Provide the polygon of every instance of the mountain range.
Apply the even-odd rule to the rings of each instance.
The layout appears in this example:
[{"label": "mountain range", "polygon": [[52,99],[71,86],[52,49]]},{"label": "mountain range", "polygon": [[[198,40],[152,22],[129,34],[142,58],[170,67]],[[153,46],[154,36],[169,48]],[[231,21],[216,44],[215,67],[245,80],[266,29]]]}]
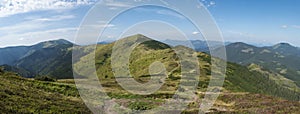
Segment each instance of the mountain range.
[{"label": "mountain range", "polygon": [[[239,42],[237,43],[233,43],[226,46],[227,58],[228,61],[240,64],[246,66],[254,63],[265,69],[267,69],[275,73],[282,75],[287,78],[294,81],[299,87],[300,85],[300,61],[299,56],[300,58],[300,48],[291,45],[287,43],[280,43],[273,46],[259,47],[255,47],[255,46],[244,43]],[[215,51],[219,51],[217,48]]]},{"label": "mountain range", "polygon": [[[193,51],[189,48],[184,46],[177,46],[173,47],[161,42],[153,40],[145,36],[141,35],[135,35],[133,36],[127,37],[118,42],[138,41],[137,39],[141,40],[146,42],[139,44],[132,52],[129,60],[130,62],[129,66],[130,72],[135,79],[143,82],[147,82],[147,78],[150,76],[149,71],[149,67],[153,62],[158,61],[162,62],[166,68],[169,75],[169,79],[170,83],[174,81],[178,81],[181,77],[180,68],[180,63],[178,59],[174,50],[178,50],[176,52],[183,50],[188,51],[184,53],[192,53],[196,54],[199,60],[200,66],[199,65],[203,84],[200,86],[207,87],[207,80],[209,80],[211,73],[211,65],[210,60],[217,59],[205,53]],[[295,86],[294,82],[284,77],[276,78],[272,77],[280,77],[275,73],[273,73],[267,69],[264,69],[258,66],[252,65],[247,65],[243,66],[235,63],[228,62],[226,81],[224,86],[226,90],[233,91],[238,91],[255,92],[278,96],[284,97],[285,95],[289,94],[289,96],[293,98],[298,99],[298,95],[294,96],[293,94],[298,94],[299,87]],[[112,56],[112,51],[116,42],[110,44],[98,45],[96,52],[96,72],[101,80],[114,79],[114,74],[111,65]],[[82,57],[80,61],[74,65],[74,69],[81,69],[75,71],[80,71],[85,74],[89,71],[86,64],[90,55],[87,55]],[[123,45],[126,46],[132,43],[127,43]],[[122,49],[126,49],[123,46]]]},{"label": "mountain range", "polygon": [[[211,60],[216,61],[225,61],[216,57],[212,57],[208,53],[201,52],[194,50],[189,47],[180,45],[172,45],[151,39],[143,35],[139,34],[124,38],[116,42],[93,45],[97,47],[95,54],[95,59],[96,73],[102,85],[110,97],[115,98],[116,102],[122,103],[127,106],[137,110],[143,110],[155,107],[158,104],[174,95],[176,90],[185,91],[184,88],[179,88],[179,83],[189,84],[187,79],[182,77],[181,65],[185,63],[196,62],[188,60],[179,61],[182,57],[191,55],[196,56],[200,68],[199,83],[196,87],[199,96],[208,89],[209,81],[212,77],[212,67]],[[286,113],[300,111],[295,107],[299,106],[298,102],[292,102],[300,100],[299,75],[292,73],[298,73],[297,64],[299,64],[296,58],[299,57],[299,48],[283,43],[268,47],[257,47],[243,43],[231,43],[226,46],[228,58],[226,75],[224,85],[220,90],[222,91],[221,100],[217,100],[217,105],[213,107],[215,112],[224,111],[228,112],[249,113],[259,112],[271,113],[274,111],[281,111]],[[76,75],[81,75],[85,79],[84,74],[91,73],[88,65],[89,57],[94,53],[89,51],[91,46],[79,46],[65,40],[54,40],[40,43],[32,46],[12,47],[0,49],[1,54],[0,58],[2,66],[0,68],[8,71],[15,72],[24,77],[36,77],[42,75],[47,75],[59,79],[64,79],[73,78],[73,72],[72,67],[77,70]],[[159,90],[152,95],[144,96],[134,95],[125,91],[115,80],[115,73],[112,67],[113,54],[112,51],[119,42],[125,45],[120,45],[119,49],[125,49],[126,46],[134,45],[135,47],[130,55],[128,66],[131,74],[134,79],[139,82],[144,83],[148,82],[151,77],[150,70],[156,69],[156,76],[161,76],[160,68],[152,67],[153,63],[158,61],[165,67],[167,78],[163,81],[165,82]],[[15,86],[14,80],[21,80],[27,84],[38,83],[33,86],[38,86],[45,83],[28,81],[22,78],[20,79],[14,76],[16,74],[10,74],[2,78],[9,81],[10,84]],[[72,66],[72,49],[82,50],[82,54],[78,56],[78,61]],[[254,98],[260,100],[268,100],[258,104],[254,105],[255,101],[250,100],[243,104],[239,102],[249,98]],[[194,101],[194,105],[189,106],[188,111],[195,111],[199,109],[198,101]],[[52,82],[46,86],[41,86],[54,93],[52,88],[56,88],[56,81],[53,86]],[[229,99],[235,99],[233,104],[229,103]],[[280,102],[283,104],[272,104],[272,102]],[[216,45],[215,51],[219,51],[218,45]],[[123,63],[118,63],[117,65],[121,68]],[[0,81],[0,85],[7,82]],[[279,99],[285,99],[289,101],[283,101]],[[137,40],[140,44],[133,42]],[[118,50],[122,54],[122,50]],[[193,73],[194,71],[188,71]]]},{"label": "mountain range", "polygon": [[[185,63],[195,62],[196,61],[186,60],[180,61],[180,58],[193,55],[197,57],[199,64],[200,71],[199,78],[199,84],[195,86],[200,97],[208,89],[209,82],[213,74],[211,61],[223,61],[217,58],[212,57],[208,54],[202,52],[198,52],[188,47],[182,46],[171,46],[142,35],[133,35],[109,44],[105,44],[97,45],[97,48],[95,52],[95,60],[96,72],[90,72],[89,68],[89,57],[94,54],[89,54],[82,57],[74,66],[79,75],[83,75],[89,73],[96,73],[101,84],[110,97],[116,98],[116,102],[119,102],[126,107],[132,106],[123,102],[128,100],[133,101],[138,100],[138,102],[131,108],[139,110],[145,110],[156,106],[162,102],[153,100],[154,99],[164,100],[172,98],[176,90],[187,91],[178,84],[192,84],[189,78],[183,78],[181,73],[186,74],[193,73],[196,71],[181,71],[181,65]],[[299,101],[300,91],[299,87],[291,80],[286,78],[280,74],[274,73],[267,69],[264,69],[256,64],[245,65],[245,66],[227,61],[227,68],[226,75],[223,87],[221,87],[221,98],[225,96],[227,98],[217,101],[218,104],[213,107],[218,112],[222,111],[231,113],[229,107],[233,107],[233,113],[274,113],[274,111],[291,112],[298,112],[293,109],[293,105],[289,108],[287,104],[281,104],[279,101],[273,100],[278,98],[293,101]],[[120,85],[115,78],[116,75],[125,75],[122,73],[117,73],[112,67],[114,63],[121,70],[126,70],[126,66],[128,65],[130,71],[130,75],[137,81],[141,83],[147,83],[152,77],[159,77],[166,73],[167,77],[164,81],[159,80],[159,82],[164,82],[161,88],[151,95],[138,95],[127,92]],[[127,47],[134,46],[129,58],[128,63],[111,62],[117,56],[121,59]],[[188,111],[193,112],[199,108],[197,104],[200,102],[195,101],[189,105]],[[162,68],[158,66],[153,67],[153,63],[160,62],[165,67],[166,71],[165,73],[161,73]],[[240,100],[234,101],[227,96],[236,96]],[[111,52],[115,49],[121,49],[116,51],[122,55],[115,55]],[[260,99],[259,95],[266,95],[270,97]],[[155,68],[157,70],[155,74],[148,72]],[[129,85],[133,85],[125,79],[122,82]],[[141,87],[143,91],[149,87]],[[250,100],[246,102],[243,100],[250,98]],[[122,44],[115,47],[113,47],[117,44]],[[262,104],[255,104],[256,101]],[[278,107],[278,103],[283,106]],[[294,109],[298,109],[296,104]],[[231,104],[226,104],[226,102],[233,103]],[[149,97],[152,101],[149,101]]]},{"label": "mountain range", "polygon": [[[0,49],[0,65],[8,66],[12,66],[15,70],[11,71],[18,71],[19,74],[23,74],[24,77],[34,77],[37,75],[49,75],[54,76],[57,78],[71,78],[73,77],[72,68],[72,51],[73,43],[70,42],[65,40],[53,40],[55,41],[50,41],[39,43],[35,45],[31,46],[14,47],[4,48]],[[12,68],[7,68],[7,70],[11,70],[11,69]],[[16,70],[16,69],[20,69],[21,70]],[[25,72],[30,72],[28,73]]]},{"label": "mountain range", "polygon": [[[61,39],[59,40],[49,41],[40,43],[32,46],[21,46],[4,48],[0,48],[0,65],[4,65],[9,70],[16,71],[21,74],[25,77],[34,77],[37,75],[49,75],[53,76],[57,78],[72,78],[72,60],[71,62],[72,54],[72,48],[74,44],[65,40]],[[299,86],[300,82],[300,66],[299,68],[300,61],[298,58],[300,55],[300,49],[291,45],[287,43],[280,43],[273,46],[265,47],[258,47],[244,43],[240,42],[234,43],[229,43],[225,43],[227,52],[227,59],[228,61],[240,64],[244,66],[247,66],[253,63],[261,66],[261,67],[282,75],[291,80],[295,81]],[[194,47],[196,51],[209,53],[209,49],[205,41],[196,40],[190,41],[166,40],[161,42],[163,42],[171,46],[175,46],[182,45],[190,48]],[[218,48],[222,43],[214,41],[209,41],[213,50],[218,51]],[[105,45],[111,43],[102,43],[98,45]],[[9,65],[12,68],[8,68]]]}]

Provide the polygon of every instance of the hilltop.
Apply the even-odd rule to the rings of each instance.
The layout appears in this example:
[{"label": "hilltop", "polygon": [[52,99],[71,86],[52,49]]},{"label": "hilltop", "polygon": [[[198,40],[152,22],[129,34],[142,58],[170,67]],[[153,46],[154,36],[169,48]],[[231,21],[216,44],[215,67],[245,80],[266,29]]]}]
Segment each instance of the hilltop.
[{"label": "hilltop", "polygon": [[[181,79],[181,64],[179,61],[179,56],[176,52],[190,53],[192,55],[196,55],[198,59],[200,70],[200,82],[197,87],[197,91],[199,91],[199,96],[202,96],[201,92],[205,92],[211,77],[211,65],[210,60],[214,60],[218,61],[218,59],[204,53],[195,51],[189,48],[182,46],[175,46],[177,47],[170,46],[142,35],[136,35],[127,37],[117,42],[114,42],[110,44],[98,45],[96,51],[96,68],[98,77],[102,85],[112,98],[113,96],[116,100],[126,106],[130,106],[136,103],[146,104],[139,107],[131,107],[138,110],[144,106],[148,108],[155,106],[148,99],[155,98],[163,100],[169,99],[179,87],[179,85]],[[299,93],[293,89],[286,87],[281,83],[279,83],[271,78],[269,77],[276,77],[277,75],[271,73],[267,70],[256,67],[255,68],[228,62],[226,77],[224,85],[221,92],[224,93],[225,99],[221,99],[220,103],[226,101],[229,96],[227,94],[239,97],[234,99],[236,100],[240,98],[260,96],[260,97],[268,99],[272,102],[281,102],[280,98],[291,100],[299,101]],[[159,61],[165,66],[168,76],[163,86],[156,92],[152,95],[146,96],[135,95],[127,92],[115,81],[115,76],[111,67],[112,51],[115,48],[121,48],[123,47],[114,47],[114,45],[119,42],[127,46],[130,45],[136,46],[130,55],[128,66],[132,77],[139,82],[146,83],[150,79],[149,66],[154,62]],[[74,65],[74,69],[80,69],[81,72],[76,72],[79,74],[89,72],[84,70],[89,68],[86,64],[90,55],[87,55],[82,57],[80,61]],[[137,97],[141,102],[137,102],[124,103],[124,101],[128,101],[128,99],[135,101]],[[264,106],[272,109],[269,110],[256,107],[259,110],[263,110],[267,112],[274,109],[269,106]],[[234,104],[230,108],[238,108],[235,111],[239,112],[243,109],[235,107],[238,105]],[[249,107],[255,107],[255,103],[249,100]],[[288,110],[288,107],[282,106],[277,110]],[[252,112],[251,108],[247,108],[243,110],[247,112]],[[136,41],[141,43],[134,44],[133,42],[129,43],[125,41]],[[295,111],[294,107],[292,110],[291,112]],[[263,104],[257,104],[258,106]]]}]

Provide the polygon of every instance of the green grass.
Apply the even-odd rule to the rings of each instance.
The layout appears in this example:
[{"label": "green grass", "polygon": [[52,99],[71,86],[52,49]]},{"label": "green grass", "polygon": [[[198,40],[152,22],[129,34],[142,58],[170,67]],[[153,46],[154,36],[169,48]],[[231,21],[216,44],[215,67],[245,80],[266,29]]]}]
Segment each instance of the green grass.
[{"label": "green grass", "polygon": [[7,113],[90,113],[89,109],[85,106],[83,102],[79,97],[77,90],[74,85],[72,86],[63,84],[48,82],[43,82],[34,80],[30,80],[22,78],[17,76],[13,73],[2,73],[0,76],[0,96],[1,100],[0,105],[0,111]]}]

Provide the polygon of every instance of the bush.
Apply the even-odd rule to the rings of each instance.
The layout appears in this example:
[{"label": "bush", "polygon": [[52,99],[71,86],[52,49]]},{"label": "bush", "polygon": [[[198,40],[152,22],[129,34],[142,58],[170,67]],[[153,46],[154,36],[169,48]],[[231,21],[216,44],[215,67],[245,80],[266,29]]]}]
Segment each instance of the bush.
[{"label": "bush", "polygon": [[142,110],[149,110],[153,108],[154,106],[146,102],[133,102],[129,104],[129,108],[135,110],[141,111]]},{"label": "bush", "polygon": [[53,82],[58,81],[56,79],[49,76],[36,76],[35,79],[36,80],[42,81]]},{"label": "bush", "polygon": [[0,74],[4,73],[4,68],[2,67],[0,67]]}]

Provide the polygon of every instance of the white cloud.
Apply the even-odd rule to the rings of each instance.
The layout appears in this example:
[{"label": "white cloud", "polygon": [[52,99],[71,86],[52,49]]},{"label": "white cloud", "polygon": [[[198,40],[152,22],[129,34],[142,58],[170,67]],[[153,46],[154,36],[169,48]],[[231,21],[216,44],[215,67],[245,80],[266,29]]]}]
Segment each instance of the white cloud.
[{"label": "white cloud", "polygon": [[[43,31],[30,32],[21,34],[11,34],[4,36],[0,36],[0,40],[1,38],[2,42],[0,42],[0,47],[14,46],[21,45],[30,45],[35,44],[42,41],[47,41],[57,39],[66,39],[70,41],[73,41],[73,39],[76,34],[77,28],[58,28],[54,29]],[[20,41],[15,41],[18,40]]]},{"label": "white cloud", "polygon": [[55,16],[43,17],[31,17],[25,18],[25,21],[19,23],[15,23],[11,25],[4,26],[0,26],[0,34],[1,36],[5,35],[14,34],[20,34],[33,31],[37,31],[41,29],[47,29],[47,27],[59,26],[61,25],[60,23],[52,24],[47,22],[57,21],[61,21],[63,20],[72,19],[76,17],[73,15],[53,15]]},{"label": "white cloud", "polygon": [[199,34],[201,33],[196,31],[191,34],[195,35]]},{"label": "white cloud", "polygon": [[292,25],[293,28],[300,29],[300,25]]},{"label": "white cloud", "polygon": [[88,25],[86,26],[91,27],[91,29],[105,28],[109,28],[114,27],[116,26],[113,24],[97,24],[93,25]]},{"label": "white cloud", "polygon": [[59,21],[63,20],[72,19],[76,17],[73,15],[58,15],[56,16],[45,18],[40,18],[32,20],[34,21],[39,21],[43,22],[50,21]]},{"label": "white cloud", "polygon": [[95,30],[102,28],[109,28],[116,27],[116,25],[112,24],[106,24],[106,22],[104,21],[99,21],[95,24],[84,25],[88,28],[92,29],[96,29]]},{"label": "white cloud", "polygon": [[288,27],[288,25],[282,25],[281,28],[283,29],[287,29]]},{"label": "white cloud", "polygon": [[176,17],[181,19],[185,19],[185,17],[181,15],[171,11],[167,10],[160,10],[156,12],[159,14],[166,15]]},{"label": "white cloud", "polygon": [[131,5],[130,4],[125,2],[121,2],[111,1],[112,2],[108,2],[104,5],[108,6],[110,10],[115,10],[121,8],[129,8],[133,6]]},{"label": "white cloud", "polygon": [[18,34],[26,31],[30,31],[38,29],[45,27],[49,26],[47,25],[49,24],[44,24],[39,22],[31,21],[25,21],[25,22],[14,24],[16,25],[12,25],[1,27],[0,28],[0,35],[5,34]]},{"label": "white cloud", "polygon": [[257,37],[253,34],[247,32],[243,32],[228,30],[230,31],[225,32],[228,34],[233,37],[242,38],[253,38]]},{"label": "white cloud", "polygon": [[216,5],[216,2],[212,0],[201,0],[202,3],[208,8]]},{"label": "white cloud", "polygon": [[16,14],[20,13],[24,13],[33,11],[42,10],[48,10],[72,8],[79,5],[87,5],[95,3],[98,0],[1,0],[0,3],[0,17],[5,17]]},{"label": "white cloud", "polygon": [[125,8],[130,7],[132,6],[126,3],[120,2],[109,2],[105,5],[112,7],[127,7]]},{"label": "white cloud", "polygon": [[213,1],[210,1],[209,5],[212,6],[217,4]]},{"label": "white cloud", "polygon": [[23,41],[25,38],[21,37],[19,40]]},{"label": "white cloud", "polygon": [[149,13],[156,13],[157,14],[171,16],[176,17],[182,19],[183,19],[187,18],[182,15],[180,15],[180,14],[175,12],[171,10],[163,9],[155,9],[149,8],[139,7],[133,10],[143,13],[147,12],[147,13],[151,12]]},{"label": "white cloud", "polygon": [[281,28],[284,29],[292,28],[296,29],[300,29],[300,25],[282,25]]}]

